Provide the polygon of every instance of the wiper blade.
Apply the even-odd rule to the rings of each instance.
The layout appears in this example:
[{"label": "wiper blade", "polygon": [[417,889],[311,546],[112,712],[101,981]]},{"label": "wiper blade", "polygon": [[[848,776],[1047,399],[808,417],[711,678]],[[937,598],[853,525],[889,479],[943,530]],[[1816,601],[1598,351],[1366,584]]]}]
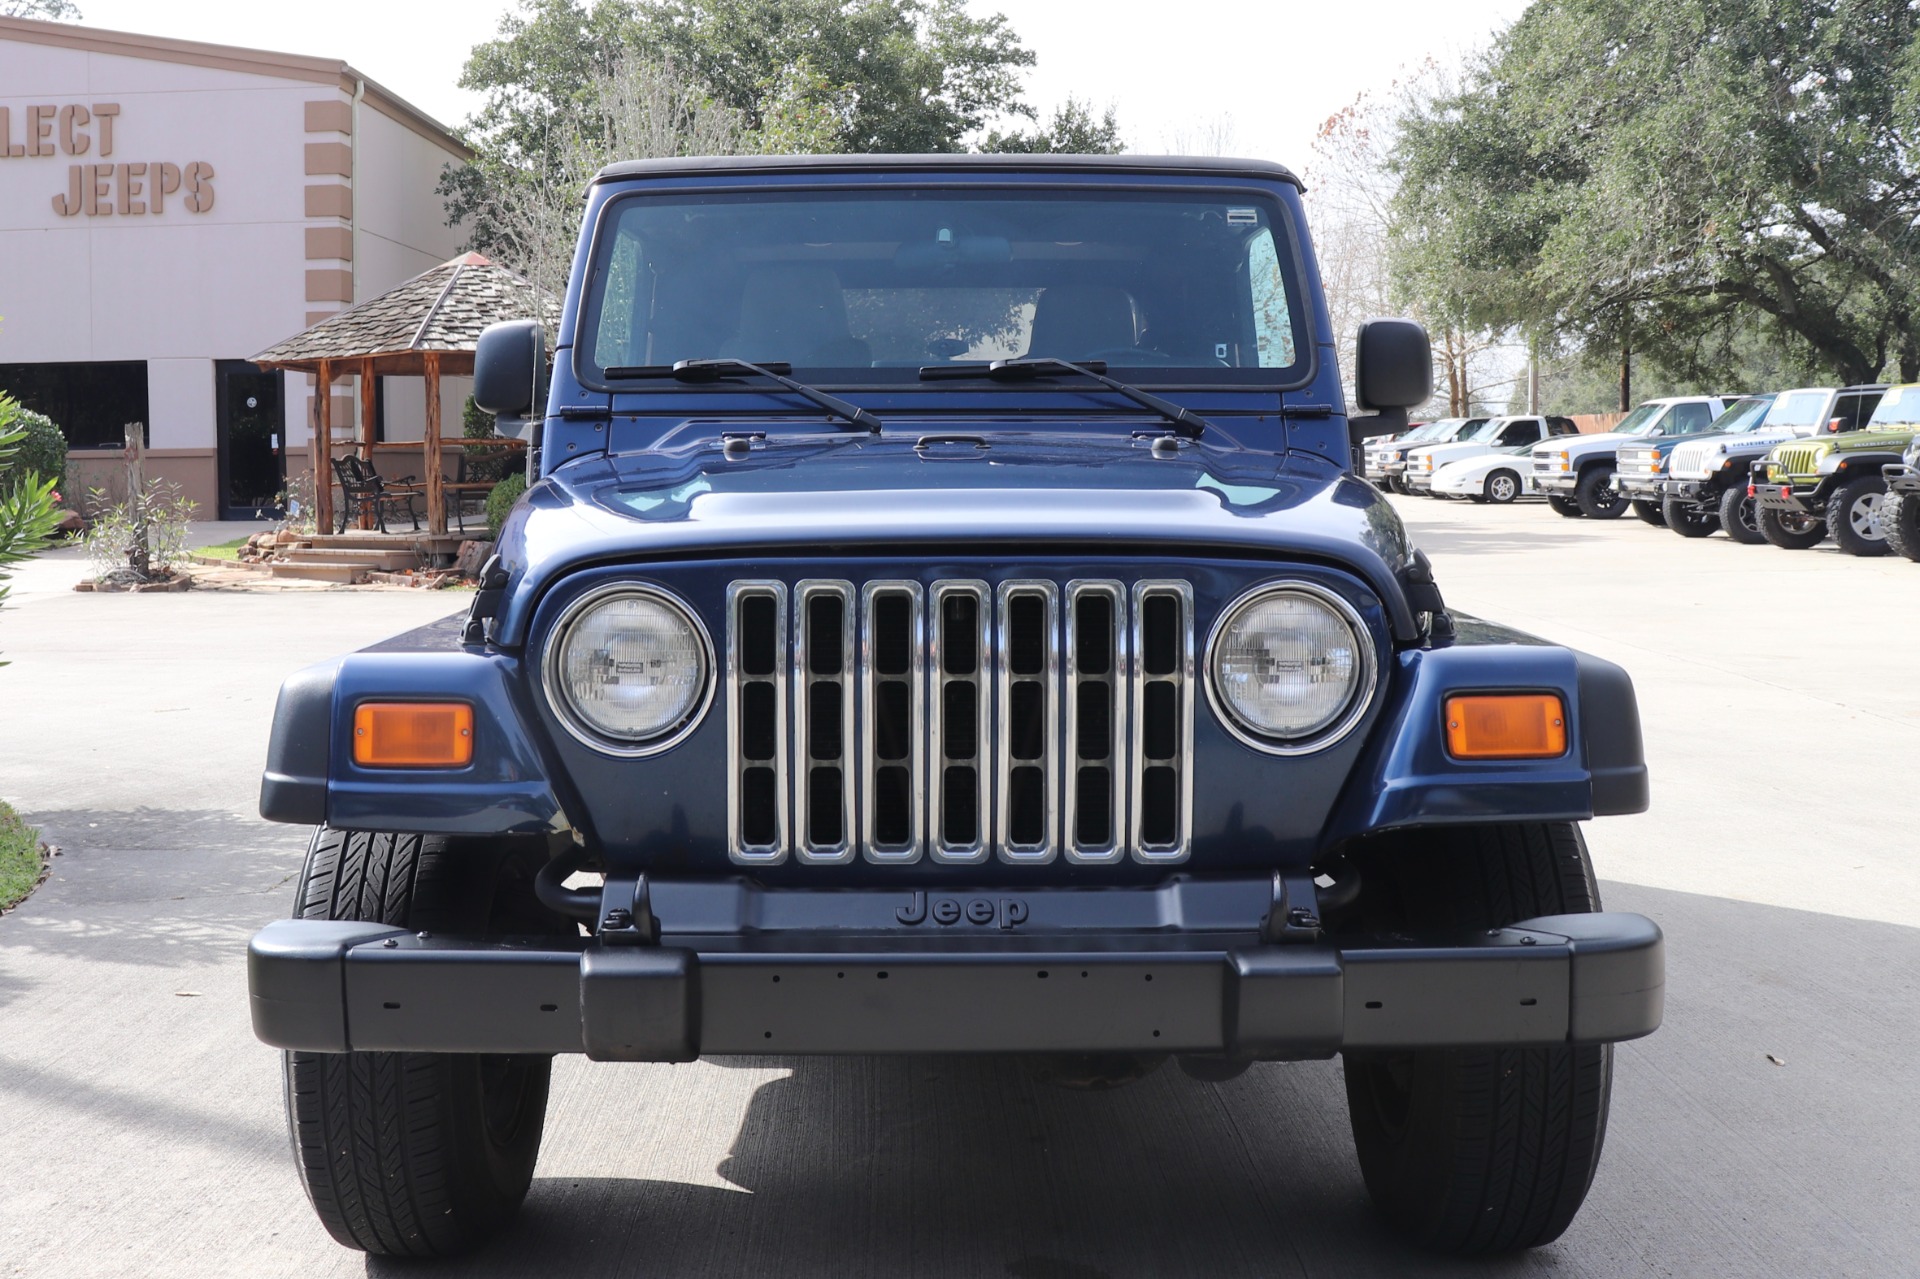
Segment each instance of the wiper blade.
[{"label": "wiper blade", "polygon": [[731,358],[681,360],[671,365],[621,366],[605,369],[605,376],[616,379],[670,378],[687,383],[705,383],[747,375],[764,377],[851,424],[875,434],[881,433],[883,423],[867,410],[790,378],[791,364],[784,362],[755,363]]},{"label": "wiper blade", "polygon": [[1139,388],[1106,376],[1107,363],[1103,361],[1074,362],[1050,357],[1035,357],[1020,359],[1003,359],[990,362],[925,366],[918,371],[921,380],[942,380],[984,377],[1005,381],[1022,380],[1068,373],[1087,377],[1166,418],[1174,425],[1175,433],[1185,438],[1197,440],[1212,423],[1187,409]]}]

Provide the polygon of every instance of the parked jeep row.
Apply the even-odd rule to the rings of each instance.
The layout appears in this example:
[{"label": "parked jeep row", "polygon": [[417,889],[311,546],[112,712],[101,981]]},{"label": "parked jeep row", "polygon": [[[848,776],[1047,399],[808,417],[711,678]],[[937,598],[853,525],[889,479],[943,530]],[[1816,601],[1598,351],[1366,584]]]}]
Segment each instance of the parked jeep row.
[{"label": "parked jeep row", "polygon": [[1562,517],[1614,519],[1631,509],[1646,522],[1694,539],[1722,532],[1736,542],[1806,550],[1830,538],[1839,550],[1862,557],[1897,553],[1920,562],[1920,384],[1811,387],[1755,394],[1666,397],[1641,404],[1611,431],[1580,436],[1565,418],[1502,417],[1437,438],[1417,428],[1369,448],[1368,476],[1397,492],[1502,504],[1538,494]]}]

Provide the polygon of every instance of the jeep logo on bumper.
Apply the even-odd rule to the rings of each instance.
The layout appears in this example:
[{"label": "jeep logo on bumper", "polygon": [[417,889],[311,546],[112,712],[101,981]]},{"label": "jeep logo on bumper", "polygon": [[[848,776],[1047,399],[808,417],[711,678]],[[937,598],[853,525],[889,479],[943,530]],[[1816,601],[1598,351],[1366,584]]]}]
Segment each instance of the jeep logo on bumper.
[{"label": "jeep logo on bumper", "polygon": [[1000,929],[1010,931],[1027,920],[1028,912],[1025,902],[1014,898],[1001,898],[997,905],[991,899],[979,897],[965,899],[946,897],[930,900],[926,891],[915,891],[908,904],[896,910],[896,920],[905,925],[918,925],[931,918],[937,925],[948,926],[964,920],[972,925],[983,926],[998,922]]}]

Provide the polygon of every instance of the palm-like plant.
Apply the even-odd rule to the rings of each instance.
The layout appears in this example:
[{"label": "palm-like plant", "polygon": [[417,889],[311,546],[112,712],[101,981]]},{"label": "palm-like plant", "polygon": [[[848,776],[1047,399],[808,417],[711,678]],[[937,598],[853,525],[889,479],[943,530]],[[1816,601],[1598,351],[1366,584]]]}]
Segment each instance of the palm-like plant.
[{"label": "palm-like plant", "polygon": [[33,472],[11,472],[6,464],[14,455],[25,432],[15,426],[21,410],[17,402],[0,394],[0,605],[4,605],[10,587],[5,584],[14,567],[43,548],[58,526],[55,488],[57,477],[42,478]]}]

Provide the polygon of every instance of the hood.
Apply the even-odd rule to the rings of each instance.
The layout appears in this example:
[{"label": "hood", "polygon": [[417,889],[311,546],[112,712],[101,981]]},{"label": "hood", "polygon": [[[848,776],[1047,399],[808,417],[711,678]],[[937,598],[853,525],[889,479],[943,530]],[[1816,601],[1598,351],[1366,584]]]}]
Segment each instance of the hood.
[{"label": "hood", "polygon": [[1644,437],[1613,432],[1557,436],[1535,445],[1533,452],[1583,452],[1596,448],[1617,448],[1620,444],[1628,442],[1641,442]]},{"label": "hood", "polygon": [[1398,636],[1416,633],[1401,581],[1416,555],[1396,512],[1371,485],[1311,455],[1280,455],[1241,448],[1221,430],[1171,449],[1153,447],[1160,430],[1133,436],[1096,428],[1022,433],[1000,428],[976,434],[959,429],[896,438],[814,431],[736,440],[731,454],[712,433],[673,449],[588,458],[558,469],[531,488],[503,531],[498,551],[511,579],[492,633],[506,646],[522,643],[537,596],[560,575],[587,565],[667,559],[918,554],[959,548],[1069,554],[1077,550],[1161,555],[1200,551],[1319,562],[1355,572],[1382,598]]}]

